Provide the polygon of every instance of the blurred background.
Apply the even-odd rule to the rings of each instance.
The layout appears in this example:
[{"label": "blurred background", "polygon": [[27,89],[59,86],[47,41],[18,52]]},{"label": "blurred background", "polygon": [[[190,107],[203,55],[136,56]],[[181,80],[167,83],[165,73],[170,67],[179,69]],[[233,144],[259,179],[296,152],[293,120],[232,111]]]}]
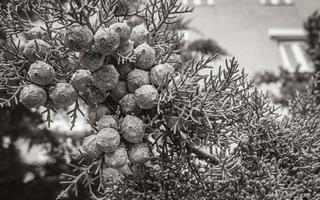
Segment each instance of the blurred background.
[{"label": "blurred background", "polygon": [[[320,10],[320,0],[180,0],[184,6],[195,7],[194,12],[183,17],[178,25],[172,27],[185,35],[184,43],[181,47],[181,54],[186,60],[193,55],[200,53],[218,56],[213,66],[224,65],[225,58],[235,57],[250,78],[255,80],[259,88],[269,92],[275,105],[281,105],[280,111],[284,112],[290,98],[297,90],[302,90],[308,83],[313,74],[319,70],[320,40],[320,15],[315,11]],[[0,108],[0,200],[26,199],[35,200],[46,198],[48,200],[54,199],[63,186],[59,184],[62,172],[67,173],[71,170],[66,164],[70,162],[70,157],[68,153],[73,152],[83,138],[90,130],[90,126],[86,123],[86,119],[79,115],[75,128],[71,132],[68,115],[59,113],[53,115],[53,124],[48,128],[39,110],[30,110],[19,105],[11,108]],[[72,199],[87,199],[86,195],[82,194],[80,189],[80,198],[70,197]],[[0,42],[5,40],[5,35],[0,32]],[[6,6],[6,0],[0,1],[2,9]],[[83,106],[84,111],[88,109]]]}]

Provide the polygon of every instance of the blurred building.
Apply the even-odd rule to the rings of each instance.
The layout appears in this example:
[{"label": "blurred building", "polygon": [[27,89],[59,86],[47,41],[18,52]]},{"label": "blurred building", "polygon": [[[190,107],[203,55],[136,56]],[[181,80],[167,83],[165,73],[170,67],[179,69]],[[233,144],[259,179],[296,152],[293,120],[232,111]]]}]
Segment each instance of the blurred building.
[{"label": "blurred building", "polygon": [[299,64],[301,71],[311,71],[312,67],[309,59],[305,53],[306,46],[305,41],[306,34],[303,28],[303,22],[315,11],[320,9],[320,0],[181,0],[184,5],[195,6],[194,12],[186,16],[192,19],[191,26],[199,30],[202,34],[190,31],[186,33],[186,38],[192,40],[198,38],[211,38],[217,41],[231,56],[235,56],[248,73],[252,74],[256,72],[261,72],[266,70],[275,71],[281,66],[293,71]]}]

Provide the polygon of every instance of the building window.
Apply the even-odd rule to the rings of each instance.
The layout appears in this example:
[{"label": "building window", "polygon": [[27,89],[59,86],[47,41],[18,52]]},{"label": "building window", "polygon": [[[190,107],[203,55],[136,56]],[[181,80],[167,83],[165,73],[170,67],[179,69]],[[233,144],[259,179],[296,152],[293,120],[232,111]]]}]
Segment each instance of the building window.
[{"label": "building window", "polygon": [[293,0],[260,0],[261,4],[262,4],[266,6],[286,6],[293,5]]},{"label": "building window", "polygon": [[215,0],[182,0],[182,4],[188,6],[213,6],[215,2]]},{"label": "building window", "polygon": [[269,36],[278,43],[279,52],[283,62],[283,67],[289,71],[294,72],[298,67],[300,72],[309,72],[313,71],[313,65],[311,60],[309,56],[306,52],[307,48],[307,45],[305,41],[306,37],[306,33],[302,30],[298,29],[269,29]]}]

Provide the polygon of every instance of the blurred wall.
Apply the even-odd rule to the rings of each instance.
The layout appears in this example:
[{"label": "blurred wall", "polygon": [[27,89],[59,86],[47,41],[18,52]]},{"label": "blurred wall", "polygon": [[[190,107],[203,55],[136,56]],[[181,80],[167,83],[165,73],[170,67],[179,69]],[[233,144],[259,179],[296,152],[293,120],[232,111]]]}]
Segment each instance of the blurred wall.
[{"label": "blurred wall", "polygon": [[[204,5],[205,0],[197,1],[203,3],[195,7],[194,12],[186,16],[192,19],[191,25],[204,34],[202,35],[192,32],[188,34],[190,40],[197,38],[211,38],[215,40],[233,56],[239,60],[241,66],[250,74],[267,70],[277,71],[282,62],[276,41],[272,40],[268,34],[269,28],[282,28],[303,29],[303,21],[313,12],[320,9],[320,0],[293,0],[293,5],[283,6],[265,6],[261,4],[260,0],[215,0],[213,6],[208,5]],[[192,4],[192,0],[188,0],[188,4]]]}]

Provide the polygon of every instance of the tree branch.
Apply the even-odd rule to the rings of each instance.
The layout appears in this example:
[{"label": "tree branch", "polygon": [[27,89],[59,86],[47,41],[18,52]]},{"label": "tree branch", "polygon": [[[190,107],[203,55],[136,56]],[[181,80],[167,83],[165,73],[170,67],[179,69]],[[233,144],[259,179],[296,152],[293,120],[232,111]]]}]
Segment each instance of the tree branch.
[{"label": "tree branch", "polygon": [[200,147],[195,146],[195,145],[188,142],[186,144],[187,149],[192,153],[193,153],[198,156],[198,158],[207,160],[209,162],[215,165],[217,165],[221,162],[219,160],[215,155],[211,154],[205,150],[200,148]]}]

